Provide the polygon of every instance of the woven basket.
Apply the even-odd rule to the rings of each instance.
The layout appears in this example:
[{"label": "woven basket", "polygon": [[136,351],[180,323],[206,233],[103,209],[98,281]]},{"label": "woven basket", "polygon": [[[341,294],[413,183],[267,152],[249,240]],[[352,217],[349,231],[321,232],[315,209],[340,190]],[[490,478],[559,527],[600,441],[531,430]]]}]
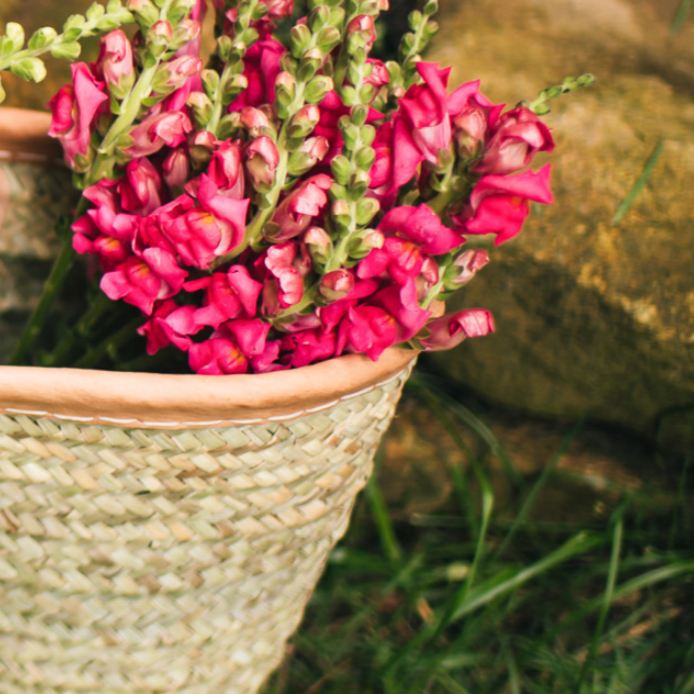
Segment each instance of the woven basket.
[{"label": "woven basket", "polygon": [[158,692],[253,694],[282,659],[286,640],[296,628],[332,548],[347,528],[355,497],[369,476],[376,447],[391,418],[411,364],[412,353],[391,350],[376,365],[360,357],[349,356],[291,372],[253,376],[204,377],[0,367],[0,690],[5,694],[151,694]]},{"label": "woven basket", "polygon": [[[119,373],[80,370],[0,367],[0,694],[147,694],[177,692],[192,694],[254,694],[279,662],[335,543],[345,533],[355,498],[369,476],[376,447],[391,418],[413,361],[413,353],[392,349],[375,364],[363,357],[349,356],[292,371],[269,374],[208,377]],[[14,150],[3,160],[23,168],[44,163],[46,116],[0,109],[0,150]],[[25,224],[11,194],[3,207],[17,225]],[[19,189],[23,210],[30,208]]]}]

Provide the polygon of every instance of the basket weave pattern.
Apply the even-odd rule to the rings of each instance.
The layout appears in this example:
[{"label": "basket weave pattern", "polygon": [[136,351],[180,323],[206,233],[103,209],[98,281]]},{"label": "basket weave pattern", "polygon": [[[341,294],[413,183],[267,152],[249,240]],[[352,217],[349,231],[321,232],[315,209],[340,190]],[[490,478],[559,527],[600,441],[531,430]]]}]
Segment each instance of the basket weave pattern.
[{"label": "basket weave pattern", "polygon": [[285,643],[298,624],[331,549],[346,530],[354,500],[370,474],[374,452],[393,415],[407,371],[389,382],[302,418],[260,424],[200,429],[155,430],[84,424],[42,417],[0,415],[0,679],[3,694],[148,694],[170,692],[193,694],[254,694],[282,658]]}]

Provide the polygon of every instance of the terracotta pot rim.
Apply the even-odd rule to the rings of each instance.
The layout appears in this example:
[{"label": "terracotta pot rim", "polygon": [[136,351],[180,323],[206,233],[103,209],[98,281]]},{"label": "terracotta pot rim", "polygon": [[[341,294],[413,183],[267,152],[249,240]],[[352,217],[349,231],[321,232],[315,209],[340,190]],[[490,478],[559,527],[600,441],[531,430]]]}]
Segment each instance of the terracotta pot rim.
[{"label": "terracotta pot rim", "polygon": [[31,416],[134,428],[197,428],[287,420],[326,409],[342,401],[384,385],[411,369],[417,356],[417,352],[391,347],[375,362],[362,355],[348,355],[300,368],[264,374],[245,374],[217,376],[141,373],[57,368],[0,366],[0,415]]}]

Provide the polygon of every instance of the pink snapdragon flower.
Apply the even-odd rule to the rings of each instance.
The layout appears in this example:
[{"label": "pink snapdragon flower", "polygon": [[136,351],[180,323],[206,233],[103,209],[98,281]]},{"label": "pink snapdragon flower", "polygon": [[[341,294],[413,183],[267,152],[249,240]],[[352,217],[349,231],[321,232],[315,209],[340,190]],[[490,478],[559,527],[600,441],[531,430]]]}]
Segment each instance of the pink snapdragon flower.
[{"label": "pink snapdragon flower", "polygon": [[242,150],[238,141],[226,141],[220,145],[213,154],[209,164],[207,174],[217,187],[218,195],[238,200],[242,200],[244,196],[245,182],[242,164]]},{"label": "pink snapdragon flower", "polygon": [[216,272],[207,277],[185,283],[184,289],[189,292],[205,290],[205,298],[203,307],[195,310],[194,319],[198,326],[210,326],[216,329],[224,322],[241,317],[251,318],[256,316],[258,300],[263,284],[251,278],[247,269],[240,265],[234,265],[226,272]]},{"label": "pink snapdragon flower", "polygon": [[282,349],[288,352],[288,367],[297,368],[330,358],[335,354],[337,337],[335,332],[330,332],[319,329],[312,329],[285,335],[281,341]]},{"label": "pink snapdragon flower", "polygon": [[375,248],[358,264],[357,275],[360,279],[383,278],[387,277],[399,285],[403,285],[420,274],[424,264],[424,257],[420,249],[412,242],[396,238],[386,238],[382,248]]},{"label": "pink snapdragon flower", "polygon": [[400,188],[409,182],[417,174],[420,164],[425,160],[413,138],[410,127],[405,121],[400,113],[396,112],[390,120],[379,127],[373,145],[376,157],[370,172],[372,194],[378,198],[384,208],[392,206]]},{"label": "pink snapdragon flower", "polygon": [[468,309],[454,313],[445,315],[428,323],[426,327],[429,333],[428,337],[418,340],[427,351],[434,351],[450,349],[456,346],[467,338],[481,337],[494,332],[495,328],[492,314],[487,309]]},{"label": "pink snapdragon flower", "polygon": [[163,234],[171,243],[184,264],[200,268],[208,268],[213,260],[230,252],[240,244],[244,237],[246,218],[250,199],[238,200],[220,195],[218,187],[209,176],[202,174],[197,192],[197,206],[193,206],[192,199],[185,195],[176,201],[178,209],[166,206],[153,214],[163,217],[161,227]]},{"label": "pink snapdragon flower", "polygon": [[183,148],[179,147],[171,151],[161,165],[163,178],[172,194],[176,191],[180,193],[188,179],[190,171],[190,164],[188,156]]},{"label": "pink snapdragon flower", "polygon": [[193,314],[196,309],[192,306],[180,306],[171,298],[157,303],[149,320],[136,331],[147,339],[147,353],[153,355],[163,348],[172,345],[183,351],[188,351],[192,343],[189,336],[197,332],[199,328],[193,319]]},{"label": "pink snapdragon flower", "polygon": [[203,342],[192,344],[189,349],[189,363],[192,370],[198,374],[205,375],[216,375],[246,373],[248,369],[248,360],[242,353],[234,339],[230,337],[213,337]]},{"label": "pink snapdragon flower", "polygon": [[122,30],[116,29],[103,36],[100,40],[101,50],[95,66],[95,70],[98,76],[109,85],[114,86],[124,92],[130,89],[134,81],[134,63],[131,43]]},{"label": "pink snapdragon flower", "polygon": [[298,304],[304,295],[304,284],[303,277],[309,271],[311,264],[307,249],[293,241],[273,245],[267,249],[265,256],[261,258],[265,276],[263,288],[263,316],[274,316],[282,310]]},{"label": "pink snapdragon flower", "polygon": [[131,160],[126,167],[125,176],[117,183],[117,190],[121,200],[121,205],[126,212],[142,216],[148,215],[161,206],[161,177],[151,162],[145,158]]},{"label": "pink snapdragon flower", "polygon": [[253,139],[247,146],[245,151],[246,159],[246,170],[251,183],[255,189],[261,192],[267,192],[271,187],[275,179],[275,173],[280,160],[280,156],[277,147],[270,137],[264,136]]},{"label": "pink snapdragon flower", "polygon": [[148,116],[129,133],[134,143],[122,151],[133,157],[144,157],[149,156],[157,152],[166,145],[172,148],[176,148],[185,142],[187,134],[191,132],[192,125],[187,115],[182,112],[167,112]]},{"label": "pink snapdragon flower", "polygon": [[554,143],[549,130],[545,124],[541,122],[537,115],[525,107],[518,107],[502,115],[480,161],[473,166],[473,170],[479,173],[486,174],[504,175],[517,172],[527,167],[536,153],[542,151],[551,152],[554,148]]},{"label": "pink snapdragon flower", "polygon": [[288,195],[277,208],[272,218],[272,222],[275,226],[272,241],[284,241],[299,235],[310,226],[315,218],[322,214],[328,204],[327,192],[332,185],[332,180],[327,174],[319,174],[308,179]]},{"label": "pink snapdragon flower", "polygon": [[53,113],[48,135],[58,139],[63,147],[67,164],[76,171],[83,171],[83,166],[76,164],[76,157],[88,158],[95,118],[102,107],[109,97],[105,91],[105,83],[96,79],[85,62],[71,65],[71,69],[73,84],[62,87],[47,105]]},{"label": "pink snapdragon flower", "polygon": [[425,84],[413,85],[400,100],[400,107],[408,125],[408,130],[421,154],[425,160],[434,165],[438,163],[440,150],[448,150],[451,143],[451,124],[448,109],[448,97],[447,86],[451,68],[439,69],[437,64],[422,62],[417,63],[417,69]]},{"label": "pink snapdragon flower", "polygon": [[104,274],[100,284],[102,290],[112,300],[121,299],[137,307],[148,316],[153,312],[155,302],[172,297],[180,291],[188,273],[178,266],[172,254],[160,248],[148,248],[137,256],[131,256],[111,271]]},{"label": "pink snapdragon flower", "polygon": [[529,201],[548,204],[554,200],[548,184],[552,165],[546,165],[536,173],[529,171],[512,176],[492,175],[482,177],[472,192],[469,204],[462,213],[453,218],[462,234],[496,234],[495,245],[501,244],[517,235],[529,213]]},{"label": "pink snapdragon flower", "polygon": [[247,48],[244,57],[244,74],[248,80],[248,86],[229,106],[229,112],[239,111],[246,106],[258,107],[264,104],[273,104],[275,99],[275,81],[281,70],[281,59],[286,50],[282,44],[272,38],[268,37],[257,41]]},{"label": "pink snapdragon flower", "polygon": [[419,245],[423,253],[430,255],[440,255],[448,252],[460,246],[464,241],[460,234],[444,225],[438,215],[425,204],[422,204],[418,207],[403,206],[392,209],[385,216],[377,228],[387,236],[392,234],[409,240]]},{"label": "pink snapdragon flower", "polygon": [[479,92],[480,80],[475,80],[464,84],[453,92],[448,98],[448,111],[452,121],[453,139],[457,147],[459,156],[470,159],[477,156],[484,147],[504,108],[503,104],[495,105]]}]

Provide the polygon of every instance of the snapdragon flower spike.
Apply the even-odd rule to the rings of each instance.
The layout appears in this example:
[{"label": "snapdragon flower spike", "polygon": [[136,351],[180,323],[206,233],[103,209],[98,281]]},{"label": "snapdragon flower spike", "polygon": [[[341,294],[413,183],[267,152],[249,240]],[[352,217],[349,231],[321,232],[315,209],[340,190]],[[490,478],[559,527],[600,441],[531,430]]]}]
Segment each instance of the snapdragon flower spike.
[{"label": "snapdragon flower spike", "polygon": [[61,88],[47,105],[52,112],[52,117],[48,135],[58,139],[63,147],[66,161],[73,170],[81,172],[85,170],[91,149],[91,142],[96,116],[108,99],[105,82],[98,80],[84,62],[71,65],[72,83]]}]

